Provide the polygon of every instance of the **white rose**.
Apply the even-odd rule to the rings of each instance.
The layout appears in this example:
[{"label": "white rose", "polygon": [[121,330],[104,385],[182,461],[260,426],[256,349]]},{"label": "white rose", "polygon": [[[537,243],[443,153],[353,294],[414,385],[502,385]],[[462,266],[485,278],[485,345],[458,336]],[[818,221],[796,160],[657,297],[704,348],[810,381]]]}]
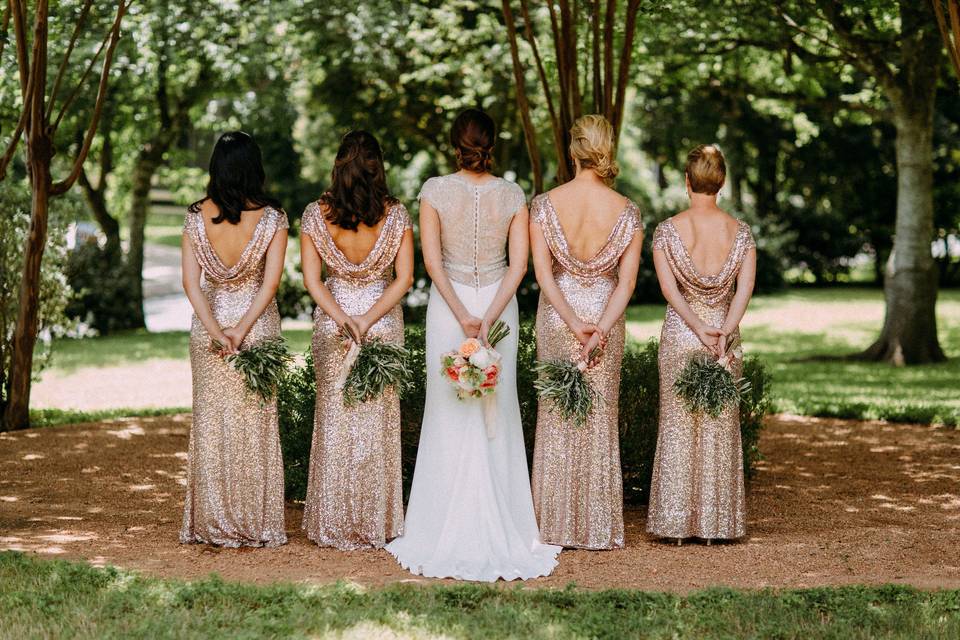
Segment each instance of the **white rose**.
[{"label": "white rose", "polygon": [[500,360],[500,355],[492,349],[486,348],[482,348],[470,356],[470,363],[482,370],[486,369],[490,366],[499,362]]}]

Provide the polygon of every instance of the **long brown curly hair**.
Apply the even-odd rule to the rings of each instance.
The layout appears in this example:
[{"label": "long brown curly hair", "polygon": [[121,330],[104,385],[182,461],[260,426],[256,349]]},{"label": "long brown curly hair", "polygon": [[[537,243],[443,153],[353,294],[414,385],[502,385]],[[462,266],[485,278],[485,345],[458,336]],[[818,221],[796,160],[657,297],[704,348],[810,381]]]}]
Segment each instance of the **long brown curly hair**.
[{"label": "long brown curly hair", "polygon": [[376,138],[367,131],[357,130],[345,134],[338,150],[331,175],[331,186],[321,197],[319,201],[327,207],[326,219],[338,227],[349,230],[356,230],[361,223],[370,227],[376,226],[386,213],[386,209],[397,201],[388,191],[381,148]]}]

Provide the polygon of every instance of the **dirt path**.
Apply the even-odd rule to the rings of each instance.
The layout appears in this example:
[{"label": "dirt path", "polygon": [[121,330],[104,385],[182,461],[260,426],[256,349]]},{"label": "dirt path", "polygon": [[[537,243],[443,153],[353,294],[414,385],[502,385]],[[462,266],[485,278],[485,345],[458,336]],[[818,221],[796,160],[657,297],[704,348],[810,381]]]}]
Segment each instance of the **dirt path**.
[{"label": "dirt path", "polygon": [[[649,539],[644,533],[644,510],[627,511],[627,549],[609,552],[567,551],[552,577],[527,582],[530,587],[560,587],[572,582],[587,588],[620,587],[681,591],[713,585],[740,587],[795,587],[855,583],[907,583],[926,588],[960,586],[960,431],[924,427],[778,416],[772,419],[760,445],[767,458],[749,494],[749,538],[742,543],[711,546],[688,544],[680,548]],[[279,580],[325,582],[346,579],[370,586],[400,581],[429,582],[402,571],[385,551],[343,552],[320,549],[307,541],[299,530],[301,511],[293,506],[286,511],[290,544],[278,549],[226,550],[178,543],[189,416],[120,420],[88,425],[42,429],[0,435],[0,548],[133,568],[155,575],[192,578],[215,572],[228,579],[265,583]]]}]

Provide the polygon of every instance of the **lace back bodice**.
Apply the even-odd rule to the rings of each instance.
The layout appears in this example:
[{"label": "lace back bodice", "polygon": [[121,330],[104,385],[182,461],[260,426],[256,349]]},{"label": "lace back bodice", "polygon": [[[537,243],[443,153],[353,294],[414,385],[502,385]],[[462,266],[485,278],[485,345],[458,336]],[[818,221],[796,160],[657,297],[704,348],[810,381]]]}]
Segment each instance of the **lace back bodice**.
[{"label": "lace back bodice", "polygon": [[239,259],[233,266],[227,267],[217,254],[206,233],[204,218],[201,212],[188,210],[185,220],[184,229],[191,240],[195,255],[207,282],[217,286],[238,287],[252,280],[262,279],[266,252],[277,230],[288,229],[288,221],[285,213],[271,207],[266,207]]},{"label": "lace back bodice", "polygon": [[478,288],[491,284],[502,278],[507,268],[507,242],[512,218],[525,203],[525,195],[519,186],[501,178],[494,178],[480,184],[476,184],[456,174],[451,175],[430,178],[423,186],[418,199],[427,201],[438,213],[441,223],[441,242],[444,268],[451,280]]},{"label": "lace back bodice", "polygon": [[560,268],[577,278],[588,280],[615,274],[621,257],[636,233],[643,230],[639,208],[633,201],[628,201],[603,246],[590,260],[582,260],[572,254],[555,208],[547,194],[542,194],[533,199],[531,206],[531,215],[533,220],[541,225],[546,242],[553,256],[556,268]]},{"label": "lace back bodice", "polygon": [[360,263],[352,263],[336,245],[325,223],[319,202],[312,202],[305,210],[302,219],[302,232],[309,235],[328,270],[329,275],[361,283],[391,278],[393,265],[405,231],[413,227],[406,208],[400,203],[392,205],[389,209],[377,240],[366,258]]},{"label": "lace back bodice", "polygon": [[681,293],[691,303],[701,303],[711,307],[728,303],[733,295],[734,288],[744,257],[755,244],[749,225],[742,221],[738,221],[738,227],[733,244],[720,271],[712,275],[702,274],[696,267],[671,219],[667,219],[657,226],[653,239],[653,249],[664,251]]}]

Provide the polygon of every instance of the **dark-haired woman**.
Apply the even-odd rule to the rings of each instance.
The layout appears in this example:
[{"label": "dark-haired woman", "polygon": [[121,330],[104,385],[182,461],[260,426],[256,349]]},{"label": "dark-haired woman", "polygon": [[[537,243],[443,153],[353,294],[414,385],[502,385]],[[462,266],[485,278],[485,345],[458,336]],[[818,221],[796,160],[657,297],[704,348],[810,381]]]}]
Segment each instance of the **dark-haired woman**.
[{"label": "dark-haired woman", "polygon": [[[312,345],[317,388],[314,427],[303,525],[308,537],[319,545],[346,550],[381,547],[402,531],[403,519],[400,453],[400,408],[398,395],[391,388],[377,398],[353,407],[345,407],[340,384],[351,363],[348,354],[365,340],[374,339],[403,345],[404,327],[400,301],[412,284],[414,253],[411,222],[405,207],[388,193],[380,145],[370,133],[355,130],[344,137],[336,157],[329,190],[306,208],[302,220],[301,252],[305,285],[317,304]],[[323,280],[320,275],[324,265],[328,276]]]},{"label": "dark-haired woman", "polygon": [[[424,261],[432,282],[426,320],[426,402],[404,534],[386,547],[404,567],[418,575],[484,581],[527,579],[551,573],[561,548],[541,543],[534,513],[516,387],[518,310],[515,293],[525,273],[528,255],[527,207],[521,187],[490,174],[495,135],[494,122],[484,112],[469,109],[456,118],[451,135],[460,171],[426,181],[420,195],[420,219]],[[510,334],[495,346],[501,357],[499,381],[495,393],[482,399],[459,400],[455,389],[440,375],[441,353],[457,348],[466,337],[486,341],[488,331],[498,319],[510,326]]]},{"label": "dark-haired woman", "polygon": [[222,135],[212,152],[207,196],[190,206],[185,221],[182,248],[183,287],[194,309],[190,345],[193,386],[193,422],[190,433],[186,500],[180,539],[183,543],[197,542],[228,546],[275,546],[286,542],[284,523],[284,484],[276,401],[264,403],[245,387],[242,377],[225,362],[223,356],[280,334],[280,319],[274,297],[282,274],[287,238],[287,219],[278,202],[264,192],[265,177],[259,148],[250,136],[239,131]]}]

